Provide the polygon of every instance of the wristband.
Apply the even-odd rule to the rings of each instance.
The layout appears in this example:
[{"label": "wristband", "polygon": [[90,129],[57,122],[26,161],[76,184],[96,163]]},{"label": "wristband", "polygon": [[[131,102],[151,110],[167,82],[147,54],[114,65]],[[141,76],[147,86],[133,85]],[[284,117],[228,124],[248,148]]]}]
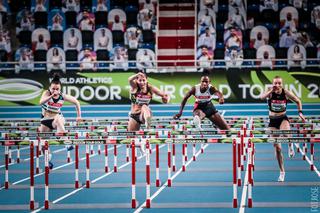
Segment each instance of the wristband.
[{"label": "wristband", "polygon": [[297,112],[303,114],[303,112],[304,111],[300,110]]}]

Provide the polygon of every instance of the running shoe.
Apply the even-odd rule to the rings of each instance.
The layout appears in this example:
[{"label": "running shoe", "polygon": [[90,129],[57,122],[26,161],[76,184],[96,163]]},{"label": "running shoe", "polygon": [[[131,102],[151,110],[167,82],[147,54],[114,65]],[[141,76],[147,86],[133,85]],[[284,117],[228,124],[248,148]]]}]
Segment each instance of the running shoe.
[{"label": "running shoe", "polygon": [[278,182],[284,182],[285,178],[285,172],[280,172],[280,174],[278,178]]},{"label": "running shoe", "polygon": [[49,169],[52,170],[54,166],[54,165],[50,160],[49,162]]},{"label": "running shoe", "polygon": [[74,148],[75,147],[71,145],[67,145],[67,147],[66,145],[67,151],[72,151]]}]

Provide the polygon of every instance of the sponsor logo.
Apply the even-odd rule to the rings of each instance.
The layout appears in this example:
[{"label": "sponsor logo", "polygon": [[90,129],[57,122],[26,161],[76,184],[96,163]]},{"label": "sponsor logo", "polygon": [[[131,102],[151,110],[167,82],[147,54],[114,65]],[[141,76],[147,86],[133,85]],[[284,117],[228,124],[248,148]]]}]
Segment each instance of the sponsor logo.
[{"label": "sponsor logo", "polygon": [[43,88],[42,84],[36,81],[27,79],[15,78],[13,79],[8,79],[0,80],[0,100],[11,101],[24,101],[33,99],[37,97],[41,94]]}]

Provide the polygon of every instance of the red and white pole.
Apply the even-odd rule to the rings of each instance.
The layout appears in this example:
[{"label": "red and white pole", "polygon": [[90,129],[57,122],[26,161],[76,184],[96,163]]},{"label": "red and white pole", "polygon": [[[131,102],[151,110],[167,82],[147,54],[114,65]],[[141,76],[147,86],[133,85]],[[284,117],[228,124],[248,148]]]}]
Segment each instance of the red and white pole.
[{"label": "red and white pole", "polygon": [[255,169],[255,145],[252,141],[252,171],[256,170]]},{"label": "red and white pole", "polygon": [[30,202],[29,204],[30,210],[34,210],[34,144],[31,140],[30,147]]},{"label": "red and white pole", "polygon": [[303,152],[304,150],[303,156],[303,160],[306,160],[307,150],[307,144],[305,143],[303,143]]},{"label": "red and white pole", "polygon": [[20,145],[17,145],[17,163],[20,163]]},{"label": "red and white pole", "polygon": [[77,143],[75,146],[75,188],[79,188],[79,146]]},{"label": "red and white pole", "polygon": [[171,176],[171,152],[170,145],[169,143],[167,144],[168,148],[168,187],[171,187],[172,183]]},{"label": "red and white pole", "polygon": [[193,144],[193,161],[196,161],[196,144]]},{"label": "red and white pole", "polygon": [[132,208],[136,208],[137,203],[136,202],[136,167],[135,163],[136,165],[135,156],[136,158],[135,149],[135,142],[136,141],[132,140],[131,145],[132,159],[131,157],[132,171],[132,197],[131,204]]},{"label": "red and white pole", "polygon": [[241,133],[240,139],[241,149],[240,151],[241,155],[241,163],[240,161],[241,165],[241,171],[244,171],[244,163],[245,159],[244,150],[244,137]]},{"label": "red and white pole", "polygon": [[86,188],[90,188],[90,155],[89,157],[90,153],[90,149],[88,144],[86,144]]},{"label": "red and white pole", "polygon": [[126,145],[126,162],[129,162],[129,145]]},{"label": "red and white pole", "polygon": [[238,164],[237,169],[237,184],[240,188],[241,184],[242,186],[241,181],[241,145],[239,142],[237,145],[237,166]]},{"label": "red and white pole", "polygon": [[175,172],[176,170],[176,156],[175,145],[173,142],[172,147],[172,171]]},{"label": "red and white pole", "polygon": [[8,189],[9,187],[9,146],[7,145],[5,145],[5,189]]},{"label": "red and white pole", "polygon": [[93,145],[90,145],[90,154],[93,155],[94,153]]},{"label": "red and white pole", "polygon": [[70,151],[67,151],[67,163],[71,162],[71,155]]},{"label": "red and white pole", "polygon": [[160,185],[160,181],[159,166],[159,144],[156,144],[156,187],[159,187]]},{"label": "red and white pole", "polygon": [[314,143],[311,143],[310,152],[311,156],[310,154],[310,160],[311,164],[310,167],[311,171],[314,171]]},{"label": "red and white pole", "polygon": [[9,151],[8,155],[9,153],[8,157],[9,155],[9,164],[13,163],[12,162],[12,152],[11,147],[7,147],[9,148],[8,152]]},{"label": "red and white pole", "polygon": [[233,153],[233,208],[237,208],[237,202],[238,204],[237,197],[237,162],[236,164],[237,158],[237,152],[236,148],[237,149],[236,141],[234,138],[232,143]]},{"label": "red and white pole", "polygon": [[108,146],[109,145],[105,144],[105,173],[108,173],[109,172],[108,159]]},{"label": "red and white pole", "polygon": [[204,145],[205,144],[201,143],[201,153],[204,153]]},{"label": "red and white pole", "polygon": [[99,143],[98,148],[98,155],[101,155],[101,145]]},{"label": "red and white pole", "polygon": [[150,208],[151,207],[150,192],[150,145],[148,140],[147,139],[146,146],[146,208]]},{"label": "red and white pole", "polygon": [[188,147],[186,143],[185,145],[185,162],[189,161],[188,160]]},{"label": "red and white pole", "polygon": [[44,203],[45,209],[49,209],[49,152],[48,143],[49,142],[45,141],[45,151],[44,155],[45,161],[45,205]]},{"label": "red and white pole", "polygon": [[185,144],[182,144],[182,156],[183,154],[182,159],[182,171],[185,172],[186,170],[186,165],[185,167],[186,161],[185,152],[186,152],[185,148]]},{"label": "red and white pole", "polygon": [[117,170],[117,146],[115,143],[114,148],[114,171],[116,174]]},{"label": "red and white pole", "polygon": [[36,143],[36,147],[35,145],[36,151],[36,174],[39,174],[40,173],[39,162],[39,154],[41,154],[40,145],[40,140],[37,140]]},{"label": "red and white pole", "polygon": [[253,183],[252,170],[252,144],[250,139],[249,138],[248,145],[248,208],[252,208],[252,187]]}]

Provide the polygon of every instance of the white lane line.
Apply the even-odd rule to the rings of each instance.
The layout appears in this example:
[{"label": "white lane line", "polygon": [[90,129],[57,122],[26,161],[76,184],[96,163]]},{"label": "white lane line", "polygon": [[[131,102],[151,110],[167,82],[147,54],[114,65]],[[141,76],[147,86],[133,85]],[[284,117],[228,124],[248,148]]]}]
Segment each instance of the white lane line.
[{"label": "white lane line", "polygon": [[[55,204],[80,191],[86,188],[86,185],[83,185],[83,186],[55,200],[51,203]],[[113,170],[91,181],[91,183],[95,183],[100,180],[114,173]],[[131,165],[131,161],[128,162],[124,164],[117,168],[119,169],[119,170],[129,165]],[[41,207],[33,211],[32,212],[32,213],[36,213],[41,211],[44,210],[44,206]],[[140,155],[142,156],[138,157],[138,160],[144,157],[145,157],[145,155]],[[159,147],[160,149],[165,146],[164,144]],[[155,151],[155,147],[154,149],[151,151]]]},{"label": "white lane line", "polygon": [[246,170],[244,183],[242,193],[240,205],[239,213],[244,213],[245,211],[246,201],[248,186],[248,175],[249,161],[247,161]]},{"label": "white lane line", "polygon": [[[62,151],[66,149],[64,148],[60,149],[59,149],[52,152],[53,153],[57,153]],[[21,162],[25,162],[30,160],[30,158],[25,158],[27,159],[20,159]],[[15,161],[11,163],[10,162],[9,166],[17,164],[19,164]],[[5,165],[0,165],[0,169],[1,168],[5,167]],[[38,157],[41,158],[44,156],[42,155],[40,156]],[[29,147],[29,146],[25,148],[26,149],[30,148]],[[35,157],[32,159],[36,159],[36,155]]]},{"label": "white lane line", "polygon": [[[54,171],[60,169],[73,164],[76,162],[74,161],[67,163],[54,168],[51,170]],[[25,181],[29,180],[31,178],[29,177],[22,179],[11,184],[9,185],[16,185]],[[37,177],[45,174],[45,172],[41,172],[41,173],[34,175],[34,179],[35,178]],[[98,155],[97,151],[95,154],[89,156],[89,158],[90,158],[94,157]],[[79,161],[82,161],[86,159],[86,157],[82,157],[84,158],[80,158]],[[4,186],[0,188],[0,191],[6,188],[4,187],[6,186]],[[114,147],[112,147],[107,150],[112,151]],[[119,148],[123,145],[119,145],[118,148]],[[65,149],[64,147],[63,151]]]},{"label": "white lane line", "polygon": [[[151,196],[150,201],[151,201],[157,196],[167,187],[168,183],[168,181],[167,181]],[[142,211],[145,207],[146,206],[146,202],[144,202],[144,204],[143,202],[135,212],[134,210],[134,213],[138,213]],[[180,168],[172,177],[171,179],[172,181],[182,172],[182,168]],[[192,157],[186,164],[186,168],[192,161],[193,163],[193,161]],[[201,149],[196,153],[196,157],[198,157],[200,154],[201,153]],[[204,149],[206,149],[208,145],[207,143],[204,147]]]}]

